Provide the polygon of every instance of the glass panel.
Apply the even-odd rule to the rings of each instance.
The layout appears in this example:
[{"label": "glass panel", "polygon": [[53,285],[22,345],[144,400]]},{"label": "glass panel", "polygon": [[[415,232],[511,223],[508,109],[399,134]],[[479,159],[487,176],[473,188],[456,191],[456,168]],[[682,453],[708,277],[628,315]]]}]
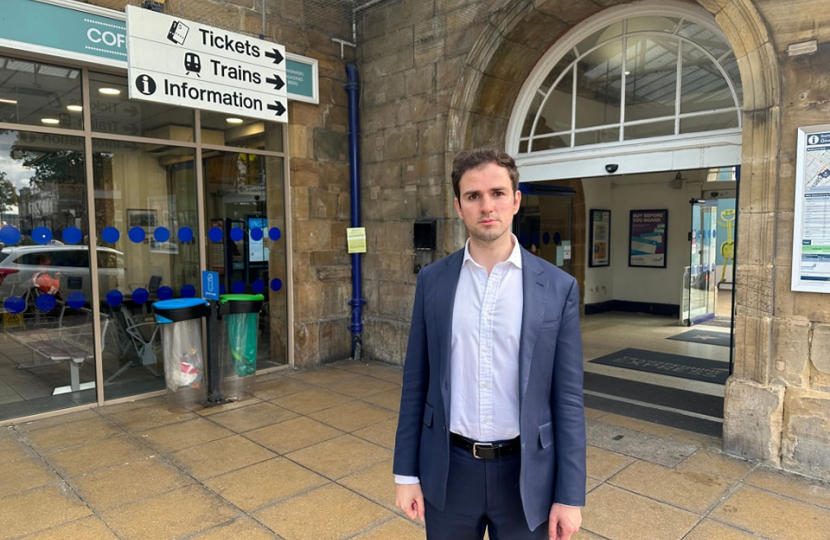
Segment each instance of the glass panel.
[{"label": "glass panel", "polygon": [[687,113],[734,107],[735,104],[732,93],[726,81],[717,66],[700,50],[689,45],[683,48],[683,61],[681,95],[681,113]]},{"label": "glass panel", "polygon": [[257,353],[257,370],[287,363],[287,301],[284,287],[286,276],[284,177],[283,159],[233,152],[211,152],[205,155],[203,163],[205,182],[208,247],[208,269],[219,273],[222,292],[243,293],[263,293],[267,299],[259,322],[260,332]]},{"label": "glass panel", "polygon": [[92,123],[92,130],[99,133],[139,136],[179,141],[194,142],[194,118],[192,109],[129,99],[128,95],[127,78],[118,76],[90,72],[90,92]]},{"label": "glass panel", "polygon": [[704,204],[695,204],[692,208],[692,222],[689,303],[689,315],[690,323],[699,322],[703,319],[712,318],[715,314],[716,279],[717,211],[716,202],[708,202]]},{"label": "glass panel", "polygon": [[283,151],[282,136],[282,125],[277,123],[240,117],[233,117],[227,114],[203,111],[201,115],[202,144],[218,145],[275,151]]},{"label": "glass panel", "polygon": [[[81,137],[59,136],[8,130],[0,133],[0,155],[7,156],[0,163],[0,248],[0,295],[4,341],[0,361],[8,368],[0,371],[0,386],[7,390],[0,400],[0,420],[94,402],[95,361],[91,303],[92,294],[87,229],[87,214],[83,141]],[[102,247],[110,257],[118,254]]]},{"label": "glass panel", "polygon": [[677,75],[677,44],[668,38],[640,36],[641,37],[629,37],[627,44],[626,69],[626,99],[625,120],[629,121],[670,116],[675,114]]},{"label": "glass panel", "polygon": [[[517,238],[522,246],[529,251],[568,272],[573,273],[573,248],[572,244],[573,224],[573,192],[559,192],[551,191],[550,194],[537,195],[527,192],[523,194],[522,206],[514,221]],[[533,184],[532,189],[543,189],[547,186],[555,186],[570,187],[569,183],[553,183]]]},{"label": "glass panel", "polygon": [[660,32],[673,33],[677,27],[679,20],[674,18],[654,16],[645,16],[633,18],[627,20],[627,31],[628,35],[639,32]]},{"label": "glass panel", "polygon": [[610,128],[592,131],[577,133],[575,136],[575,146],[579,146],[604,143],[615,142],[619,141],[619,128]]},{"label": "glass panel", "polygon": [[589,127],[607,124],[617,124],[620,120],[620,97],[621,88],[620,83],[622,74],[621,67],[621,41],[616,41],[598,49],[582,58],[578,63],[577,70],[580,74],[577,84],[577,99],[576,122],[577,128]]},{"label": "glass panel", "polygon": [[99,245],[116,251],[119,257],[100,260],[99,279],[106,292],[102,299],[102,310],[112,317],[113,327],[107,338],[107,349],[111,354],[104,357],[105,399],[112,399],[164,388],[163,365],[160,332],[152,316],[151,305],[155,300],[199,296],[200,284],[195,164],[194,150],[159,145],[93,140],[94,155],[95,217]]},{"label": "glass panel", "polygon": [[564,75],[559,83],[550,93],[540,114],[535,130],[536,135],[546,134],[556,132],[569,131],[571,128],[573,89],[573,70],[569,69]]},{"label": "glass panel", "polygon": [[616,22],[596,32],[590,36],[582,40],[576,47],[580,54],[584,54],[598,44],[601,44],[609,40],[622,35],[622,22]]},{"label": "glass panel", "polygon": [[674,120],[664,121],[633,125],[626,125],[624,128],[624,140],[631,140],[672,135],[674,134],[675,124]]},{"label": "glass panel", "polygon": [[729,44],[718,34],[712,30],[696,23],[685,23],[678,33],[678,35],[688,38],[691,42],[696,43],[702,46],[716,58],[719,58],[731,50]]},{"label": "glass panel", "polygon": [[681,119],[680,124],[680,132],[681,134],[732,128],[738,128],[738,111],[731,111],[709,115],[704,115]]},{"label": "glass panel", "polygon": [[571,135],[569,131],[569,133],[554,135],[547,135],[532,140],[531,145],[532,151],[538,151],[570,147]]},{"label": "glass panel", "polygon": [[742,86],[739,68],[734,53],[730,52],[721,62],[722,67],[727,71],[734,88],[738,101],[737,106],[742,106]]},{"label": "glass panel", "polygon": [[41,63],[0,57],[0,122],[19,123],[19,124],[56,127],[67,129],[83,129],[81,81],[80,70],[58,67]]}]

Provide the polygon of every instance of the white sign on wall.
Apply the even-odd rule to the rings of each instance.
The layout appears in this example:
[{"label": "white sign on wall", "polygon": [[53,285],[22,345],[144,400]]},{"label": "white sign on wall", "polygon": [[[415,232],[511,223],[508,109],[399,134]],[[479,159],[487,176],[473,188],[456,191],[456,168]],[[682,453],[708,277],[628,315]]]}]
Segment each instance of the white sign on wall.
[{"label": "white sign on wall", "polygon": [[284,46],[133,6],[127,6],[127,34],[129,98],[208,110],[272,121],[287,122],[287,96]]},{"label": "white sign on wall", "polygon": [[791,291],[830,293],[830,124],[798,128],[798,130],[793,237],[793,254]]}]

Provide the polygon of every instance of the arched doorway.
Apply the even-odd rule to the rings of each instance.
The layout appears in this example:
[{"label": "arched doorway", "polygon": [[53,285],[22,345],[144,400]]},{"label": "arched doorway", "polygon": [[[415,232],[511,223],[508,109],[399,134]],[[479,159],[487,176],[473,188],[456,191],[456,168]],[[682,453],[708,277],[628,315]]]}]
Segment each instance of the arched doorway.
[{"label": "arched doorway", "polygon": [[[737,420],[731,424],[734,435],[730,436],[730,418],[739,418],[738,411],[751,409],[751,404],[762,398],[769,380],[767,369],[769,348],[761,345],[770,341],[774,279],[768,267],[775,240],[775,195],[778,178],[772,165],[779,157],[780,91],[776,55],[765,25],[752,2],[740,0],[724,7],[722,2],[699,0],[672,4],[687,8],[701,6],[713,16],[735,54],[743,85],[744,98],[740,132],[743,143],[740,160],[745,196],[738,204],[743,224],[737,243],[738,274],[752,282],[752,288],[736,291],[736,302],[739,308],[736,318],[735,372],[727,384],[725,446],[748,455],[769,456],[766,446],[747,450],[742,447],[742,427]],[[580,21],[603,10],[607,14],[627,8],[627,1],[608,2],[612,7],[573,5],[552,1],[535,3],[531,9],[526,1],[515,0],[491,17],[491,25],[500,30],[484,32],[468,57],[450,104],[447,144],[448,159],[460,148],[484,144],[501,144],[507,140],[508,124],[516,103],[509,96],[517,96],[534,67],[549,49]],[[640,7],[667,7],[665,2],[637,2]],[[780,406],[780,400],[768,406],[771,413]],[[774,423],[763,428],[774,430]]]}]

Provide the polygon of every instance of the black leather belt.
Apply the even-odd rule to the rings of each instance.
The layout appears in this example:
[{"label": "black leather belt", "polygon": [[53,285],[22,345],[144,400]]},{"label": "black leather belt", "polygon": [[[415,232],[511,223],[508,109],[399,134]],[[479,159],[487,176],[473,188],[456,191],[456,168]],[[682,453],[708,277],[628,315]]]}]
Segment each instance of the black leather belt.
[{"label": "black leather belt", "polygon": [[471,453],[476,459],[494,459],[511,455],[520,451],[520,440],[518,437],[509,441],[493,442],[477,442],[462,436],[455,433],[450,433],[450,439],[452,444]]}]

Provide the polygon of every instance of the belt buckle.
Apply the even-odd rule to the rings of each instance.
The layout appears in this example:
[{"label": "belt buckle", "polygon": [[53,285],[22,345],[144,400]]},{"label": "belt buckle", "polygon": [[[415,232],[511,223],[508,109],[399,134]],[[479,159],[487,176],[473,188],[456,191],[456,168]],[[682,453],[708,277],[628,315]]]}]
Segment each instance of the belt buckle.
[{"label": "belt buckle", "polygon": [[477,459],[485,459],[477,454],[479,449],[487,450],[491,450],[496,448],[495,444],[490,443],[486,443],[474,442],[473,447],[472,455]]}]

